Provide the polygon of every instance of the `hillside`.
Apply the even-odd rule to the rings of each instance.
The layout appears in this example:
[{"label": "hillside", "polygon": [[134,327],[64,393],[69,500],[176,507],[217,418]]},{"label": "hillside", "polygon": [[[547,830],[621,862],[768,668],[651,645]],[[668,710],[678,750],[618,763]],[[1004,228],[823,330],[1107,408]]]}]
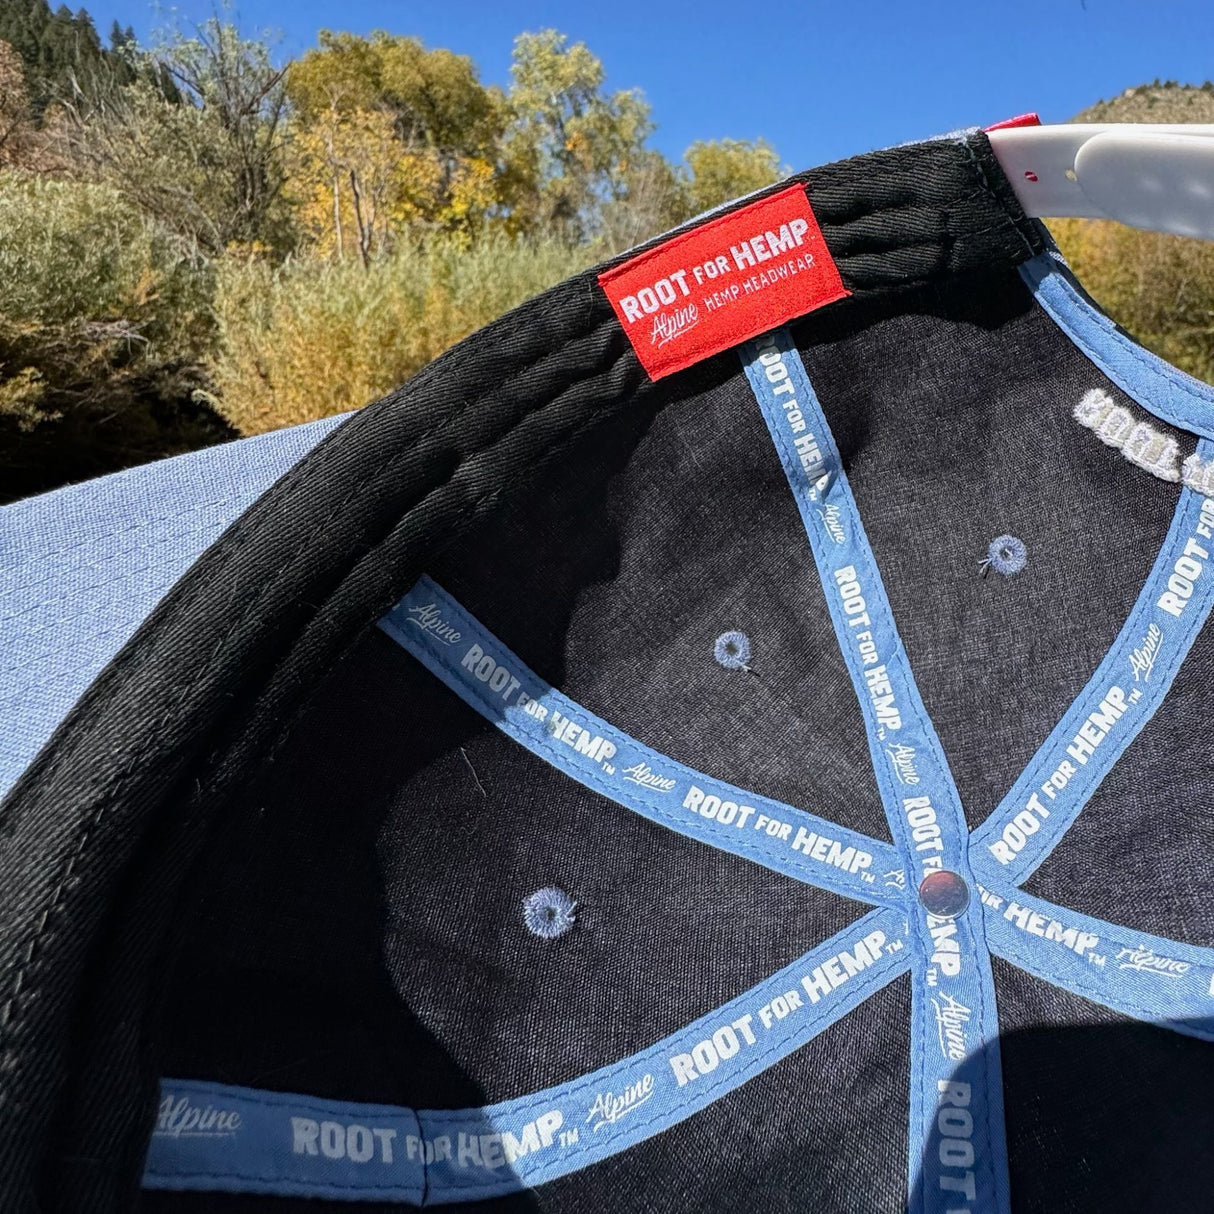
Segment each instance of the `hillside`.
[{"label": "hillside", "polygon": [[1078,123],[1126,122],[1131,123],[1199,123],[1214,124],[1214,82],[1208,81],[1201,86],[1181,85],[1174,81],[1156,82],[1128,88],[1112,99],[1099,101],[1076,114],[1071,121]]}]

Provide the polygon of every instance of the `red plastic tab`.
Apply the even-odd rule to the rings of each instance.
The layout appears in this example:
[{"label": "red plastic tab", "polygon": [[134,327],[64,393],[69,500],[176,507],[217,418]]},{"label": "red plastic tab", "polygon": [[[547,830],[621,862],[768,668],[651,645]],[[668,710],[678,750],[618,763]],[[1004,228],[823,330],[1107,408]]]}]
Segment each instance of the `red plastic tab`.
[{"label": "red plastic tab", "polygon": [[794,186],[694,228],[598,277],[649,378],[656,380],[847,295],[802,186]]},{"label": "red plastic tab", "polygon": [[985,132],[1007,129],[1041,125],[1039,116],[1035,111],[1004,120],[984,128]]}]

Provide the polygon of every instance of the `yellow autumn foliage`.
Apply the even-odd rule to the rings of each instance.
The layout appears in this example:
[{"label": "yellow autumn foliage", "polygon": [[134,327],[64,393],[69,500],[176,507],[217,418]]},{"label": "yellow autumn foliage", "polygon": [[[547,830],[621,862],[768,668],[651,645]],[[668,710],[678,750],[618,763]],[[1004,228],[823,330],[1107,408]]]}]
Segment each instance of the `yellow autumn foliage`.
[{"label": "yellow autumn foliage", "polygon": [[1134,229],[1109,221],[1065,218],[1049,220],[1047,224],[1066,260],[1087,291],[1113,319],[1150,350],[1199,379],[1214,383],[1214,243]]},{"label": "yellow autumn foliage", "polygon": [[222,352],[212,366],[221,413],[244,434],[257,433],[357,408],[393,389],[451,345],[529,297],[588,265],[589,250],[489,236],[467,248],[458,237],[433,237],[423,244],[405,242],[365,267],[355,260],[323,262],[310,257],[275,267],[263,261],[228,262],[221,276],[218,297]]}]

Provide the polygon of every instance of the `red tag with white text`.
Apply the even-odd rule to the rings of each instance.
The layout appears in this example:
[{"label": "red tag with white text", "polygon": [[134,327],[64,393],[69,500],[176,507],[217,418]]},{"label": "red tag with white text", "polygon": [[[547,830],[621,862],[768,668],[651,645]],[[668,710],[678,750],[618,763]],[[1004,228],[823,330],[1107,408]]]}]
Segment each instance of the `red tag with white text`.
[{"label": "red tag with white text", "polygon": [[650,379],[658,379],[850,294],[844,287],[802,186],[797,185],[691,229],[599,276],[599,281]]}]

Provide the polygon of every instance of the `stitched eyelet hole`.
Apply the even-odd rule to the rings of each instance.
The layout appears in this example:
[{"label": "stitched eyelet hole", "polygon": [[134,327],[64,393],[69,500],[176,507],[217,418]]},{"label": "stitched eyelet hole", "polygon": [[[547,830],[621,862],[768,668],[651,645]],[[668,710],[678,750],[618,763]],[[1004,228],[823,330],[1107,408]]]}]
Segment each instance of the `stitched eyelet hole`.
[{"label": "stitched eyelet hole", "polygon": [[747,670],[751,655],[751,644],[746,634],[735,630],[730,630],[720,635],[714,643],[713,654],[716,661],[724,668]]},{"label": "stitched eyelet hole", "polygon": [[556,887],[544,887],[529,895],[523,901],[523,919],[528,930],[543,939],[554,939],[568,932],[576,921],[575,910],[577,905],[566,892]]},{"label": "stitched eyelet hole", "polygon": [[982,564],[983,571],[988,567],[1003,576],[1010,577],[1020,572],[1025,567],[1027,560],[1027,548],[1021,539],[1011,535],[1002,535],[993,540],[988,547],[987,558]]}]

